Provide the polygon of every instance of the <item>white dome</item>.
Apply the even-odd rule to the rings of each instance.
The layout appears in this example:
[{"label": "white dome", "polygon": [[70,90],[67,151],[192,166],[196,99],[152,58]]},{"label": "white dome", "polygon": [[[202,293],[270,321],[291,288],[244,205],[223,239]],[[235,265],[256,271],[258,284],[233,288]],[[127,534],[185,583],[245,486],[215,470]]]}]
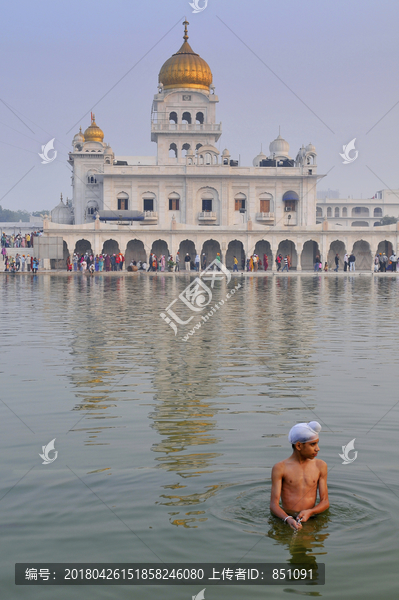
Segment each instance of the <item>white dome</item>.
[{"label": "white dome", "polygon": [[85,139],[80,127],[80,129],[79,132],[74,136],[73,141],[73,145],[79,143],[81,144],[85,142]]},{"label": "white dome", "polygon": [[222,156],[230,156],[230,151],[229,153],[228,149],[224,149],[222,153]]},{"label": "white dome", "polygon": [[311,143],[309,143],[306,148],[306,152],[309,152],[316,153],[316,149],[314,145]]},{"label": "white dome", "polygon": [[109,155],[113,156],[113,152],[111,147],[107,144],[107,145],[104,151],[104,155]]},{"label": "white dome", "polygon": [[64,204],[61,196],[60,202],[55,208],[51,210],[51,218],[52,222],[60,224],[68,225],[72,225],[74,221],[72,212],[69,207]]},{"label": "white dome", "polygon": [[279,135],[275,140],[270,143],[269,148],[271,156],[273,155],[280,156],[284,156],[289,157],[289,151],[290,147],[288,142],[281,137],[281,135]]},{"label": "white dome", "polygon": [[253,160],[253,166],[255,167],[259,167],[261,161],[267,159],[267,156],[262,152],[260,152]]}]

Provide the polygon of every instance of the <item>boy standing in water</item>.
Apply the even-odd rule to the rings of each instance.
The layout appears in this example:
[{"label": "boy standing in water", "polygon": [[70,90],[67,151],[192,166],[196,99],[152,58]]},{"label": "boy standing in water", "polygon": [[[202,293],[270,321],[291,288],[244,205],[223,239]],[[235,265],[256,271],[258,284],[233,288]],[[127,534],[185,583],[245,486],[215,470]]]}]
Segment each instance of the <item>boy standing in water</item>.
[{"label": "boy standing in water", "polygon": [[[272,484],[270,509],[273,514],[281,519],[293,529],[297,530],[302,528],[302,522],[306,522],[310,517],[325,511],[329,506],[327,483],[327,466],[325,462],[316,458],[319,451],[319,434],[321,427],[318,422],[314,421],[308,423],[298,423],[290,430],[288,438],[294,451],[290,457],[276,464],[272,470]],[[320,501],[316,506],[317,490],[319,490]],[[282,501],[282,508],[280,504],[280,496]]]}]

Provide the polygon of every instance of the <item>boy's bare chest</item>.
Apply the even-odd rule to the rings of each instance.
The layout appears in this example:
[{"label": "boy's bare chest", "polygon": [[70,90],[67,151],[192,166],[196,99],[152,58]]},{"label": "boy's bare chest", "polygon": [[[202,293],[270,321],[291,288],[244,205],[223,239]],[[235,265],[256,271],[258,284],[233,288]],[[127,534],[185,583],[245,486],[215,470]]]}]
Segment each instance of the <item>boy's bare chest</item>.
[{"label": "boy's bare chest", "polygon": [[292,466],[287,467],[285,471],[283,479],[283,483],[287,484],[290,486],[297,486],[312,487],[316,485],[318,481],[319,477],[319,469],[313,464],[304,469]]}]

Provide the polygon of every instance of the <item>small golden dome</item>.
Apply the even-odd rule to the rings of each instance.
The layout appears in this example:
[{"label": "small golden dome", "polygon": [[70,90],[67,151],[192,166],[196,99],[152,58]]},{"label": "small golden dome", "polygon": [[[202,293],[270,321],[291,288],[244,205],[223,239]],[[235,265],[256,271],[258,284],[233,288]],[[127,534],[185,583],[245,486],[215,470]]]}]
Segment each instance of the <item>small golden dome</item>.
[{"label": "small golden dome", "polygon": [[212,73],[210,68],[206,61],[193,51],[188,42],[187,21],[184,21],[185,29],[184,42],[179,51],[166,61],[162,67],[159,74],[159,83],[163,85],[163,89],[182,88],[204,89],[208,91],[212,81]]},{"label": "small golden dome", "polygon": [[85,130],[84,134],[85,142],[93,141],[98,142],[103,142],[104,136],[104,135],[103,131],[99,128],[95,122],[95,116],[93,113],[91,116],[91,125]]}]

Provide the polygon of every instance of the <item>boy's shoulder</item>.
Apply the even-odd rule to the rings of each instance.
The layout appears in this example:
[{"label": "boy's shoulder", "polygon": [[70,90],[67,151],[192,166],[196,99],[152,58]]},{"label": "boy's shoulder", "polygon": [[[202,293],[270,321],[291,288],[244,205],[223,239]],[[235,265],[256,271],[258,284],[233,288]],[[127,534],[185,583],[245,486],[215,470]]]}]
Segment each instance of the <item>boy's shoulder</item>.
[{"label": "boy's shoulder", "polygon": [[316,465],[320,472],[322,473],[326,473],[328,468],[326,462],[320,459],[317,459],[316,457]]},{"label": "boy's shoulder", "polygon": [[272,469],[274,473],[283,473],[287,465],[287,464],[291,462],[291,457],[288,458],[283,460],[275,464]]}]

